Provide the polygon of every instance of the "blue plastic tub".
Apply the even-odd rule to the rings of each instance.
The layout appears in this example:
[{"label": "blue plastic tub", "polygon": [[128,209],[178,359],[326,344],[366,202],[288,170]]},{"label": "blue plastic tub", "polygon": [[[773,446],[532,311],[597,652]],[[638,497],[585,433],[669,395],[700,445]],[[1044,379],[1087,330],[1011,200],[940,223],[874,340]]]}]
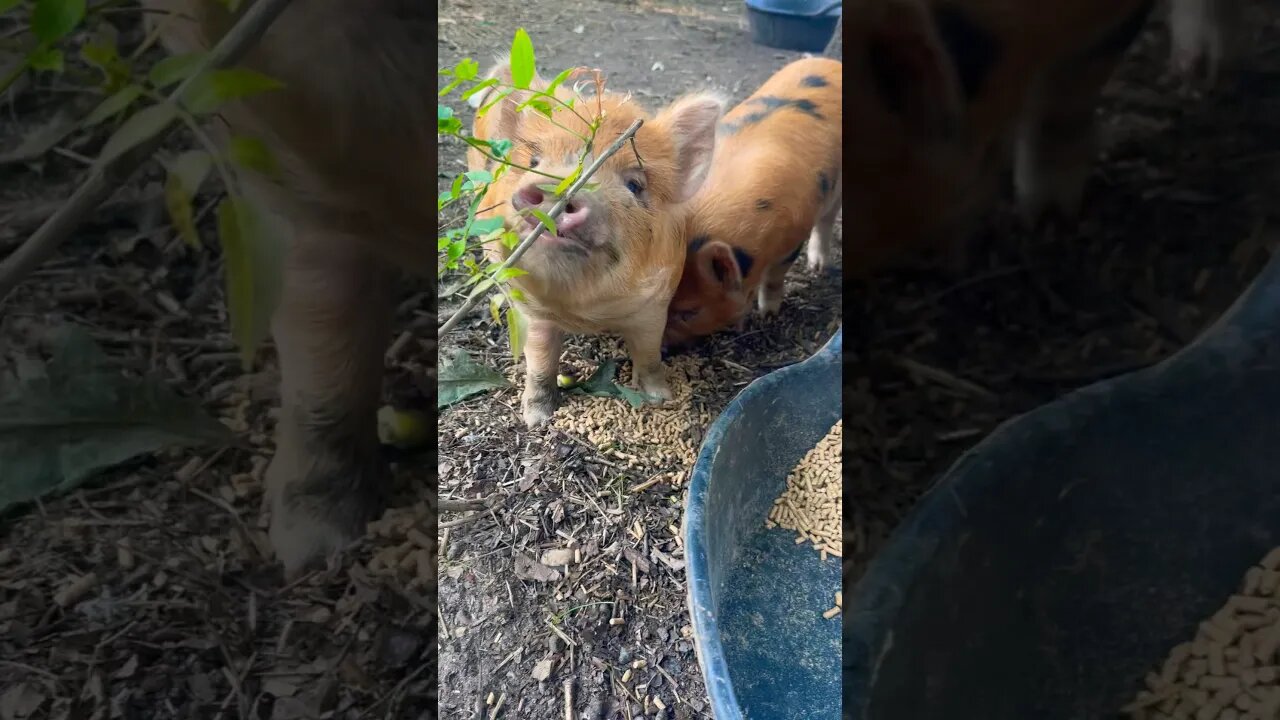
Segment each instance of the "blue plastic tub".
[{"label": "blue plastic tub", "polygon": [[1060,720],[1114,717],[1172,646],[1193,636],[1197,623],[1216,610],[1237,587],[1245,570],[1280,542],[1280,259],[1278,255],[1222,319],[1190,346],[1155,367],[1090,386],[1003,425],[962,457],[919,503],[875,559],[846,602],[845,684],[847,717],[869,720]]},{"label": "blue plastic tub", "polygon": [[822,619],[840,585],[840,563],[836,557],[822,561],[811,545],[796,546],[792,532],[763,528],[770,508],[785,486],[786,475],[841,417],[841,367],[842,329],[819,351],[804,361],[773,372],[752,382],[728,405],[708,431],[691,475],[685,520],[689,602],[698,655],[716,720],[835,720],[840,715],[840,619]]},{"label": "blue plastic tub", "polygon": [[817,53],[823,52],[833,35],[837,20],[840,16],[842,3],[829,0],[745,0],[748,24],[753,42],[764,46],[789,50]]}]

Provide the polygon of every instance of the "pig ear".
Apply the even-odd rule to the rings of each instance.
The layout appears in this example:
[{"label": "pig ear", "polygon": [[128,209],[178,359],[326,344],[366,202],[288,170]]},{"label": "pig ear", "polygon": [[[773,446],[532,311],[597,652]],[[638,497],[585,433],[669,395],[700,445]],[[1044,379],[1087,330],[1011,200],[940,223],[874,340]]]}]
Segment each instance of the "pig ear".
[{"label": "pig ear", "polygon": [[924,5],[914,0],[892,0],[884,5],[883,14],[874,21],[865,48],[865,57],[876,92],[888,110],[901,117],[913,134],[925,140],[946,140],[958,130],[963,110],[958,78],[950,57],[945,50]]},{"label": "pig ear", "polygon": [[682,97],[660,113],[654,122],[667,132],[675,145],[676,153],[677,186],[675,202],[683,202],[692,197],[705,181],[715,147],[716,126],[724,112],[727,104],[725,97],[717,93],[701,92]]},{"label": "pig ear", "polygon": [[[532,95],[526,90],[510,90],[512,76],[509,57],[500,57],[485,78],[497,79],[500,87],[490,87],[471,96],[468,101],[472,106],[478,108],[491,103],[501,92],[510,91],[506,98],[488,111],[488,117],[491,118],[493,132],[488,134],[493,138],[510,139],[515,138],[520,118],[516,108]],[[546,89],[548,83],[535,72],[529,87],[536,90]]]},{"label": "pig ear", "polygon": [[726,292],[735,292],[741,290],[743,279],[741,269],[730,246],[722,242],[713,241],[706,244],[698,253],[698,267],[705,281],[720,287]]}]

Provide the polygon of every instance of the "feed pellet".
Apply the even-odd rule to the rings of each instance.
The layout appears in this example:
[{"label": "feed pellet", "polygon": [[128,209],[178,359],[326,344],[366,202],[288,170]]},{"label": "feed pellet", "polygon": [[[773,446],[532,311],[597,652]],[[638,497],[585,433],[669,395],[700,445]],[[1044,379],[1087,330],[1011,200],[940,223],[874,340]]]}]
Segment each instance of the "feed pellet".
[{"label": "feed pellet", "polygon": [[[786,479],[786,486],[770,510],[766,524],[766,528],[780,528],[796,532],[796,544],[810,542],[824,562],[830,555],[840,559],[843,553],[842,514],[842,420],[839,420],[817,445],[808,452]],[[832,619],[841,614],[841,593],[837,592],[835,605],[823,612],[823,618]]]},{"label": "feed pellet", "polygon": [[1121,709],[1121,715],[1132,720],[1274,720],[1280,717],[1280,593],[1280,547],[1276,547],[1246,573],[1239,593],[1230,596],[1222,607],[1199,626],[1194,638],[1173,648],[1160,668],[1145,675],[1145,687],[1132,702]]},{"label": "feed pellet", "polygon": [[[606,457],[629,470],[646,472],[645,485],[663,482],[679,484],[694,464],[703,433],[714,419],[710,410],[696,399],[707,396],[706,385],[717,382],[698,357],[678,356],[668,360],[668,380],[673,396],[671,401],[637,410],[618,398],[574,395],[566,395],[551,420],[553,426],[588,441]],[[629,380],[624,371],[617,381],[624,384]]]}]

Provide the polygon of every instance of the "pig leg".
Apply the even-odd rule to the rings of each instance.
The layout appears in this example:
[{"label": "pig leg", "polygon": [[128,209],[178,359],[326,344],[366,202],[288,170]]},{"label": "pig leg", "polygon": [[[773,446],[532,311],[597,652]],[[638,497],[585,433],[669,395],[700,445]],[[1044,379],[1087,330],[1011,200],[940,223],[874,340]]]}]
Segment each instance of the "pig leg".
[{"label": "pig leg", "polygon": [[281,303],[273,324],[281,372],[281,413],[277,427],[277,449],[265,478],[271,513],[270,540],[289,578],[364,534],[366,522],[376,518],[385,505],[389,481],[388,469],[380,462],[375,413],[380,399],[383,359],[389,333],[392,278],[384,266],[366,252],[367,243],[348,237],[311,233],[302,242],[292,244],[286,262]]},{"label": "pig leg", "polygon": [[[777,313],[780,309],[784,294],[784,283],[786,274],[797,259],[793,256],[785,259],[765,269],[761,284],[759,288],[757,301],[759,310],[762,316],[767,317]],[[809,246],[812,253],[813,244],[812,235]]]},{"label": "pig leg", "polygon": [[1239,54],[1237,46],[1241,38],[1242,8],[1240,0],[1171,0],[1169,23],[1171,36],[1171,53],[1170,62],[1172,70],[1189,81],[1202,80],[1209,86],[1216,84],[1224,67],[1232,63]]},{"label": "pig leg", "polygon": [[534,427],[549,420],[557,406],[557,386],[556,381],[564,337],[563,331],[553,323],[545,320],[530,318],[524,351],[527,373],[522,400],[523,419],[528,427]]},{"label": "pig leg", "polygon": [[1030,97],[1016,132],[1014,156],[1014,184],[1019,207],[1026,222],[1034,227],[1053,220],[1072,221],[1079,215],[1085,187],[1099,149],[1095,113],[1101,90],[1120,58],[1120,52],[1067,63],[1058,71],[1044,75]]},{"label": "pig leg", "polygon": [[830,260],[832,242],[834,233],[834,226],[840,212],[842,204],[842,179],[838,179],[832,194],[834,200],[829,206],[823,209],[814,226],[807,245],[807,263],[810,270],[817,272],[822,270]]},{"label": "pig leg", "polygon": [[670,400],[672,396],[667,379],[666,368],[661,359],[661,343],[666,320],[666,302],[660,304],[661,311],[656,313],[650,311],[646,312],[632,325],[624,330],[622,334],[632,361],[635,384],[641,392],[660,401]]}]

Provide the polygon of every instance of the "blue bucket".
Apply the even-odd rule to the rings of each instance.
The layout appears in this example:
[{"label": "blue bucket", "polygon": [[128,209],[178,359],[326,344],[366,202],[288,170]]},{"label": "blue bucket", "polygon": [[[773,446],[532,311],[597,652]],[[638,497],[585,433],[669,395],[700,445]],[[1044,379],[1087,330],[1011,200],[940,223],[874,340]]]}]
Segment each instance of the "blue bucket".
[{"label": "blue bucket", "polygon": [[749,28],[753,42],[765,46],[781,49],[815,53],[823,52],[833,35],[836,23],[841,13],[842,2],[827,0],[745,0],[746,12]]},{"label": "blue bucket", "polygon": [[1194,636],[1197,625],[1237,590],[1244,572],[1280,542],[1280,253],[1232,308],[1195,342],[1158,365],[1083,389],[1004,424],[960,459],[922,499],[876,557],[846,602],[845,687],[847,707],[855,720],[949,719],[1048,720],[1114,717],[1142,686],[1144,674],[1162,663],[1169,648]]},{"label": "blue bucket", "polygon": [[824,619],[820,614],[832,605],[841,581],[839,558],[829,557],[824,564],[811,545],[796,546],[793,534],[779,529],[765,530],[765,520],[791,469],[824,437],[841,417],[841,329],[824,346],[808,359],[768,374],[752,382],[728,405],[708,431],[692,471],[685,516],[689,602],[695,642],[710,701],[717,720],[834,720],[841,715],[840,618]]}]

